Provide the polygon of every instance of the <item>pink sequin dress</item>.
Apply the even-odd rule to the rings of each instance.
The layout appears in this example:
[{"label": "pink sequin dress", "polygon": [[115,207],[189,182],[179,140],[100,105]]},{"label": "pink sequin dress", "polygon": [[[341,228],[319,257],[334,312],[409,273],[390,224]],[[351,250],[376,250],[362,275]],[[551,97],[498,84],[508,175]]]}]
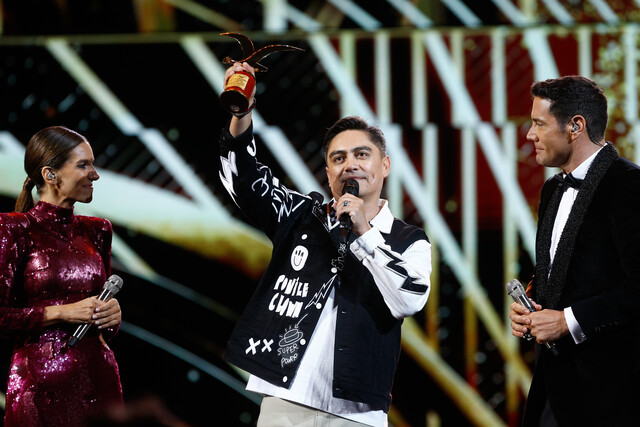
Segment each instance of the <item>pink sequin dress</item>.
[{"label": "pink sequin dress", "polygon": [[[109,221],[93,217],[74,215],[72,210],[41,202],[27,213],[0,214],[0,335],[3,340],[15,339],[15,346],[11,360],[6,399],[5,426],[81,426],[87,416],[108,406],[122,404],[122,391],[117,363],[112,352],[100,338],[96,327],[92,326],[82,340],[72,349],[66,345],[77,325],[59,323],[48,327],[43,326],[44,307],[75,302],[100,293],[110,269],[110,258],[112,231]],[[112,329],[102,332],[105,339],[110,338],[116,331]]]}]

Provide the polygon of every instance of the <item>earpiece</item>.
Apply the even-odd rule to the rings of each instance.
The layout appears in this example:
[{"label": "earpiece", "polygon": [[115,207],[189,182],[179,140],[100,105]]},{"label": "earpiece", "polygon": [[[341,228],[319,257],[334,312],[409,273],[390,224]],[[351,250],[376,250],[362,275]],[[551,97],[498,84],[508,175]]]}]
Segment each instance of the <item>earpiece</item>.
[{"label": "earpiece", "polygon": [[47,177],[47,179],[55,179],[55,174],[52,172],[48,172]]},{"label": "earpiece", "polygon": [[572,122],[572,127],[571,131],[574,132],[578,131],[579,127],[575,122]]}]

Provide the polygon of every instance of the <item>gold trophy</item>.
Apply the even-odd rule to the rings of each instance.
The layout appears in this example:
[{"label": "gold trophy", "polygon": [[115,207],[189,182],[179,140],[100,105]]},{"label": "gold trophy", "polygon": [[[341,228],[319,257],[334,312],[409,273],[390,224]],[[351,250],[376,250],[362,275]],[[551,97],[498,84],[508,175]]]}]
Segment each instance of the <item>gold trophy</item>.
[{"label": "gold trophy", "polygon": [[[244,71],[239,71],[232,75],[225,84],[224,90],[220,96],[220,102],[222,106],[232,114],[241,117],[250,111],[254,105],[249,105],[249,100],[255,86],[255,77],[248,72]],[[236,62],[246,62],[254,68],[256,72],[266,72],[268,68],[258,62],[272,53],[280,51],[305,51],[296,47],[285,45],[270,45],[255,51],[253,43],[247,36],[239,33],[228,32],[220,34],[235,38],[240,44],[243,56],[241,60],[234,60],[229,57],[224,58],[223,64],[232,64]]]}]

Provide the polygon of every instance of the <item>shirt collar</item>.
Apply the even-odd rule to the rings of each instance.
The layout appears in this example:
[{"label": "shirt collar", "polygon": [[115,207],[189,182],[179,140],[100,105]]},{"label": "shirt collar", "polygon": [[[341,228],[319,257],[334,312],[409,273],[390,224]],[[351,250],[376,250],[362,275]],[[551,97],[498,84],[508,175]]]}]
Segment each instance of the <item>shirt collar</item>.
[{"label": "shirt collar", "polygon": [[[369,223],[373,227],[384,233],[389,234],[391,230],[393,224],[394,218],[388,206],[388,203],[386,199],[379,199],[380,210]],[[335,210],[331,209],[331,214],[328,213],[327,222],[330,226],[332,228],[331,224],[335,224],[337,227],[337,220],[335,216]],[[331,206],[335,199],[332,199],[328,205]]]},{"label": "shirt collar", "polygon": [[380,210],[376,215],[370,222],[371,226],[375,227],[380,231],[386,234],[390,234],[394,219],[394,218],[388,206],[388,202],[384,199],[380,199],[379,204],[381,206]]},{"label": "shirt collar", "polygon": [[[603,147],[601,147],[571,172],[572,176],[577,179],[584,179],[587,173],[590,166],[599,152]],[[563,173],[563,176],[567,175]]]}]

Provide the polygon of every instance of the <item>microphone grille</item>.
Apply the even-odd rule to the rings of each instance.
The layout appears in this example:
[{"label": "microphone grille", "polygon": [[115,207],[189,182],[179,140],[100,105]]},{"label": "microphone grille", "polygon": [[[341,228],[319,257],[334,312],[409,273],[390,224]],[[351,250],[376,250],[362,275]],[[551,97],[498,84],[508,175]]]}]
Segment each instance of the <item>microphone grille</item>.
[{"label": "microphone grille", "polygon": [[513,293],[519,294],[520,292],[524,293],[524,288],[523,288],[521,283],[516,279],[511,279],[505,286],[508,295],[512,296]]},{"label": "microphone grille", "polygon": [[348,193],[353,195],[357,197],[359,194],[359,183],[354,179],[350,178],[345,181],[343,188],[342,194],[344,194]]},{"label": "microphone grille", "polygon": [[110,276],[104,286],[105,289],[108,289],[111,294],[115,294],[122,288],[123,284],[123,279],[117,275],[116,276],[115,274]]}]

